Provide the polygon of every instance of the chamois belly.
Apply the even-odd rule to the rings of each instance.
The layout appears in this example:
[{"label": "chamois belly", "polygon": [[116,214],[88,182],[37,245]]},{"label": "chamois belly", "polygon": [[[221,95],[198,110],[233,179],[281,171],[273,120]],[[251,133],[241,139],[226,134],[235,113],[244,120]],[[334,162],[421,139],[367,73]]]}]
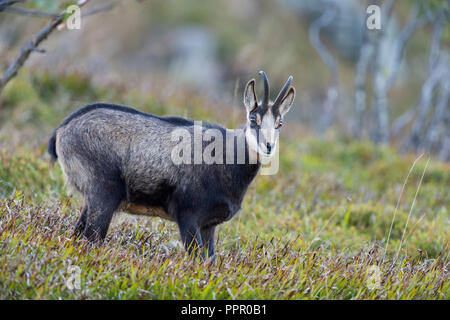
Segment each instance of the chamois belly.
[{"label": "chamois belly", "polygon": [[174,219],[168,215],[166,211],[162,208],[130,203],[126,203],[125,205],[124,203],[122,210],[125,212],[130,214],[146,216],[159,217],[167,220],[174,221]]}]

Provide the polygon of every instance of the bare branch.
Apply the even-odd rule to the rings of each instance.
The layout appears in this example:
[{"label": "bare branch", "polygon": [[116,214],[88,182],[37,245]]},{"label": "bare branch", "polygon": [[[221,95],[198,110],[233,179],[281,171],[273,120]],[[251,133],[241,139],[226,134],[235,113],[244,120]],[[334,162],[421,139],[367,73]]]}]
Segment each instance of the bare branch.
[{"label": "bare branch", "polygon": [[[42,29],[24,46],[22,48],[18,56],[15,60],[9,67],[0,80],[0,93],[8,81],[9,81],[16,76],[18,71],[29,57],[31,53],[35,51],[40,51],[36,48],[38,48],[39,44],[43,41],[56,29],[58,25],[62,23],[64,18],[64,11],[56,16],[58,17],[53,18],[49,24],[48,24]],[[88,0],[84,1],[79,1],[78,5],[81,7],[86,4]]]},{"label": "bare branch", "polygon": [[309,37],[312,44],[320,56],[323,61],[327,66],[332,74],[333,79],[337,74],[337,69],[336,64],[334,59],[323,44],[320,39],[320,32],[322,29],[330,24],[336,15],[336,8],[330,7],[315,21],[311,25],[309,32]]},{"label": "bare branch", "polygon": [[429,21],[429,17],[424,17],[418,18],[419,10],[417,6],[414,6],[410,15],[408,21],[406,25],[402,30],[396,40],[394,47],[394,56],[393,60],[392,69],[385,83],[386,91],[389,91],[396,79],[397,73],[398,75],[398,70],[401,64],[404,53],[404,50],[407,42],[412,36],[416,30],[421,28],[425,26]]},{"label": "bare branch", "polygon": [[119,1],[119,0],[115,1],[113,1],[113,2],[97,8],[95,8],[83,14],[82,17],[86,17],[97,14],[99,13],[108,11],[114,8],[115,6]]},{"label": "bare branch", "polygon": [[[58,25],[62,23],[64,18],[64,11],[58,14],[54,14],[20,8],[7,8],[16,3],[25,1],[23,0],[0,0],[0,11],[7,9],[11,12],[28,15],[37,16],[48,18],[52,18],[52,20],[42,29],[24,46],[22,48],[18,56],[15,60],[9,67],[0,79],[0,94],[8,81],[15,77],[18,71],[29,57],[32,52],[37,52],[42,53],[46,51],[38,48],[39,44],[43,41],[56,29]],[[102,7],[96,8],[84,14],[84,17],[111,10],[120,0],[115,1]],[[89,2],[89,0],[79,0],[77,3],[80,8]]]},{"label": "bare branch", "polygon": [[15,14],[29,16],[47,18],[55,18],[59,15],[54,13],[49,13],[36,10],[32,10],[23,8],[15,7],[7,7],[9,8],[5,8],[5,12],[7,12]]},{"label": "bare branch", "polygon": [[26,0],[0,0],[0,11],[2,11],[11,6],[15,4],[20,2],[24,2]]},{"label": "bare branch", "polygon": [[[28,9],[21,7],[6,7],[3,11],[15,14],[29,16],[47,18],[57,18],[58,14],[56,13],[43,12],[38,10],[34,10]],[[82,14],[82,17],[86,17],[90,16],[113,9],[120,0],[117,0],[110,3],[100,7],[92,9]],[[21,1],[26,1],[24,0],[15,0],[13,3]]]},{"label": "bare branch", "polygon": [[434,147],[437,147],[438,140],[442,133],[448,135],[450,128],[445,124],[449,111],[445,109],[448,108],[450,95],[450,71],[447,67],[446,74],[442,79],[440,83],[440,94],[437,100],[433,116],[430,123],[428,127],[428,131],[424,140],[423,144],[421,148],[427,151],[432,151]]},{"label": "bare branch", "polygon": [[45,40],[50,33],[63,21],[63,16],[59,15],[58,17],[54,19],[40,31],[24,46],[22,48],[19,55],[16,59],[10,66],[4,74],[0,80],[0,93],[7,82],[11,80],[16,75],[18,71],[23,65],[28,58],[31,53],[36,50],[37,46],[44,40]]}]

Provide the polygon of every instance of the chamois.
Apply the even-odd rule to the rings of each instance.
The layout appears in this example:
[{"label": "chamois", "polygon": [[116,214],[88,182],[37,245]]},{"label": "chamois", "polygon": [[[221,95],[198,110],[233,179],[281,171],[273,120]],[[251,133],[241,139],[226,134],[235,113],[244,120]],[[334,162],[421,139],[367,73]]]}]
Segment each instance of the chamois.
[{"label": "chamois", "polygon": [[[269,101],[269,83],[265,73],[260,71],[264,84],[264,93],[262,101],[258,101],[255,92],[255,79],[250,80],[245,87],[244,98],[247,120],[239,129],[231,130],[216,124],[204,123],[200,126],[200,134],[206,134],[210,129],[220,133],[226,143],[210,152],[218,160],[213,163],[189,161],[195,156],[195,144],[200,142],[201,152],[208,146],[208,139],[195,139],[196,121],[174,116],[158,116],[141,112],[131,108],[114,104],[98,103],[87,105],[66,118],[54,131],[48,145],[51,162],[58,160],[68,184],[82,195],[84,202],[79,219],[74,227],[74,237],[83,237],[93,242],[104,241],[114,212],[118,210],[137,215],[156,216],[176,222],[179,228],[181,239],[187,251],[196,255],[200,252],[202,258],[214,256],[214,233],[217,225],[232,218],[241,208],[241,204],[249,185],[257,174],[261,166],[261,157],[269,157],[273,155],[283,117],[291,107],[295,96],[295,89],[290,86],[292,76],[287,80],[274,102]],[[183,151],[189,160],[180,164],[173,161],[174,151],[180,144],[180,137],[173,139],[176,129],[194,135],[194,139],[185,143],[188,148]],[[245,160],[239,162],[239,144],[243,145]],[[215,136],[215,142],[222,140]]]}]

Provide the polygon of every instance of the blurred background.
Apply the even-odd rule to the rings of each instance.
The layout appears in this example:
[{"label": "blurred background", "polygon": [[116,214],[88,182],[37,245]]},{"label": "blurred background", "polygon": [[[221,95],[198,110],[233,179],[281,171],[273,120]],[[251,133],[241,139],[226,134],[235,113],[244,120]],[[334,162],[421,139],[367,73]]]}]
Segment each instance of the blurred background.
[{"label": "blurred background", "polygon": [[[37,91],[48,108],[46,116],[53,113],[67,114],[68,109],[56,105],[70,104],[73,110],[97,99],[114,103],[133,103],[136,108],[145,108],[146,99],[123,99],[130,91],[148,94],[148,99],[161,104],[160,114],[176,113],[188,116],[204,116],[189,109],[192,104],[201,103],[214,120],[236,123],[243,121],[242,93],[246,82],[254,77],[258,82],[258,92],[263,91],[258,71],[263,69],[268,74],[273,99],[289,75],[293,75],[297,94],[295,104],[288,116],[287,134],[298,138],[302,135],[335,136],[344,139],[362,139],[377,144],[390,144],[402,152],[430,152],[443,161],[450,160],[449,61],[449,1],[423,1],[401,0],[396,1],[320,0],[252,0],[180,1],[174,0],[112,1],[92,0],[82,7],[82,30],[68,30],[63,24],[38,47],[46,53],[33,52],[16,78],[12,79],[0,95],[3,140],[11,143],[11,120],[25,128],[36,121],[43,109],[33,112],[37,101],[30,91]],[[48,18],[17,13],[17,8],[42,12],[57,12],[72,2],[60,1],[31,0],[21,1],[0,13],[0,66],[3,73],[14,60],[25,43],[49,22]],[[369,30],[365,23],[370,14],[365,11],[371,3],[381,7],[381,30]],[[104,88],[112,87],[121,89],[118,94],[86,94],[78,91],[87,83]],[[59,86],[65,85],[62,76],[76,83],[62,102],[53,100]],[[15,104],[22,104],[27,94],[31,94],[30,105],[22,109],[13,108]],[[177,104],[174,110],[166,106]]]}]

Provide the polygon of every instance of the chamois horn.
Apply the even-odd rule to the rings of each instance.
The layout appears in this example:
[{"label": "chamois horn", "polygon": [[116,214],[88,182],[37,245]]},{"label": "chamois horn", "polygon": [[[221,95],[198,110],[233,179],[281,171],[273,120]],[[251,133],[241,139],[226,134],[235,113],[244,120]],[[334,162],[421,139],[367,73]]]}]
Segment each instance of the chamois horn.
[{"label": "chamois horn", "polygon": [[289,77],[285,84],[279,93],[274,103],[273,104],[274,107],[279,105],[284,97],[287,91],[290,86],[290,84],[293,78],[294,77],[290,76]]}]

